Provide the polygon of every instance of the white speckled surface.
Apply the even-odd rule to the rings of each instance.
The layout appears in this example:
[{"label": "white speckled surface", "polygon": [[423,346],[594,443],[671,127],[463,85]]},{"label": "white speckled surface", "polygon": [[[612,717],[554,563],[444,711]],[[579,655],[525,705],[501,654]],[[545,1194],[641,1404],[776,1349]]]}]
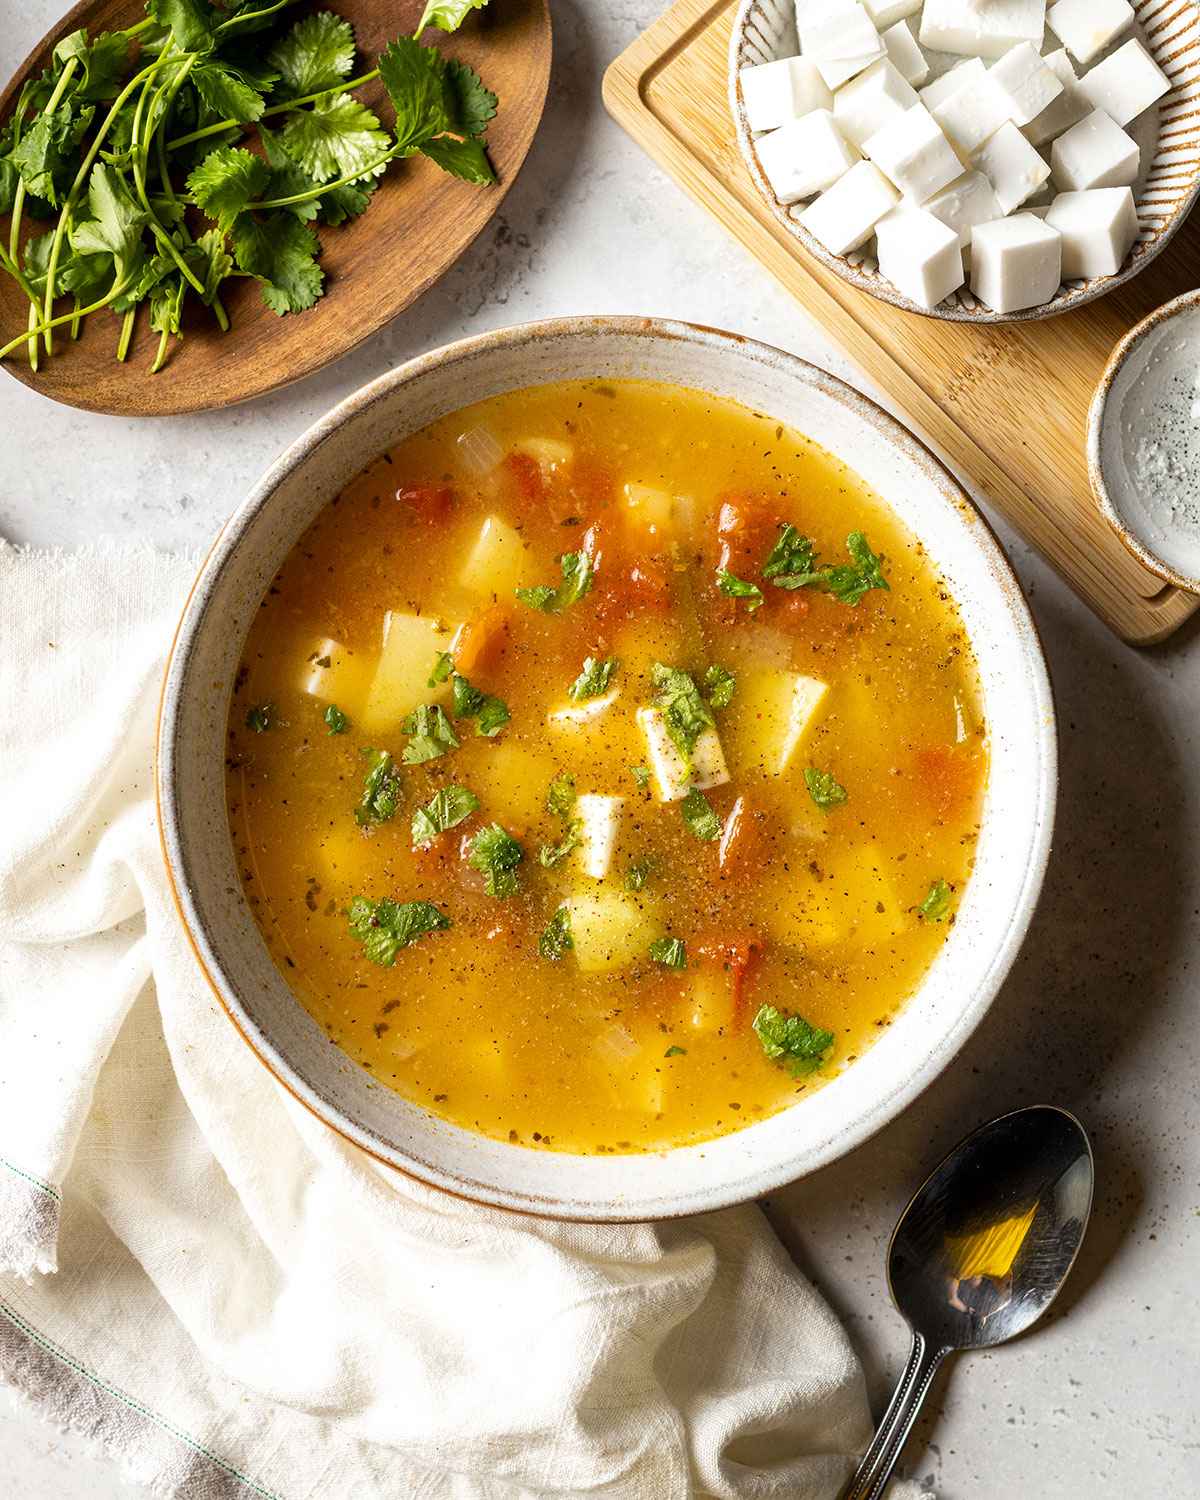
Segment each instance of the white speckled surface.
[{"label": "white speckled surface", "polygon": [[[774,1200],[770,1211],[800,1260],[845,1318],[864,1359],[877,1406],[908,1347],[883,1285],[882,1258],[894,1216],[926,1168],[970,1126],[1011,1106],[1043,1099],[1073,1107],[1093,1132],[1099,1177],[1096,1215],[1073,1282],[1053,1321],[1014,1346],[957,1363],[941,1386],[937,1414],[922,1425],[912,1471],[932,1477],[943,1500],[1182,1500],[1200,1493],[1200,1319],[1192,1274],[1200,1259],[1200,1040],[1192,963],[1200,947],[1200,627],[1190,626],[1165,647],[1138,654],[1118,644],[1043,565],[1004,534],[1048,645],[1063,730],[1059,831],[1043,901],[1024,954],[991,1014],[947,1075],[877,1140]],[[769,276],[659,172],[604,115],[598,92],[603,66],[656,16],[656,0],[556,0],[557,56],[549,110],[524,172],[497,219],[453,273],[391,327],[327,373],[258,403],[203,418],[132,423],[59,408],[0,375],[0,534],[13,541],[72,545],[103,534],[150,539],[162,546],[201,545],[282,446],[344,393],[411,354],[469,332],[548,314],[609,311],[654,313],[721,325],[781,344],[855,378]],[[116,1500],[137,1494],[100,1463],[23,1413],[0,1391],[0,1492],[14,1500]],[[22,0],[0,29],[0,71],[7,74],[62,7],[61,0]]]}]

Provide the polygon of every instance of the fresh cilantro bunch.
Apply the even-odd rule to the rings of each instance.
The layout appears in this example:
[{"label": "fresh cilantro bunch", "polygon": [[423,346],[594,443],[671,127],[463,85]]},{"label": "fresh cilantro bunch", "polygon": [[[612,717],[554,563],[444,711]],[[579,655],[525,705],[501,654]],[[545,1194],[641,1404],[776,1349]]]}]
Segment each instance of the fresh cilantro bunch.
[{"label": "fresh cilantro bunch", "polygon": [[[479,185],[495,182],[483,139],[497,102],[471,67],[419,42],[427,27],[453,32],[484,0],[429,0],[415,32],[390,42],[369,70],[355,74],[355,39],[348,21],[327,10],[288,20],[292,0],[146,0],[147,17],[127,30],[90,37],[81,29],[61,40],[41,77],[27,80],[0,134],[0,213],[11,221],[0,239],[0,269],[15,279],[29,302],[28,330],[0,348],[0,359],[25,348],[32,368],[54,349],[54,330],[68,324],[73,339],[85,317],[106,307],[122,319],[115,354],[124,359],[142,305],[160,337],[152,372],[161,369],[190,297],[207,307],[222,329],[229,328],[220,289],[232,277],[254,277],[268,306],[280,316],[312,307],[325,288],[316,226],[336,226],[363,212],[390,163],[421,153],[445,171]],[[389,127],[352,92],[381,78],[395,119]],[[70,310],[55,312],[63,297],[72,298]],[[49,226],[23,234],[33,220]]]}]

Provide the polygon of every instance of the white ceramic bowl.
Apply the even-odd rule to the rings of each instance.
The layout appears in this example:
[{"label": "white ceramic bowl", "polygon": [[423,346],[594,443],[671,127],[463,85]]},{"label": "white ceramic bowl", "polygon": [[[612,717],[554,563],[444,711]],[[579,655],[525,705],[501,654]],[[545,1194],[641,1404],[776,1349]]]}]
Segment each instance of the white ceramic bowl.
[{"label": "white ceramic bowl", "polygon": [[960,322],[996,323],[1042,319],[1073,309],[1128,281],[1154,259],[1183,222],[1200,192],[1200,4],[1195,0],[1132,0],[1136,27],[1118,41],[1137,36],[1171,81],[1171,88],[1158,105],[1127,127],[1142,148],[1142,170],[1133,189],[1140,228],[1137,241],[1117,275],[1064,282],[1049,302],[1019,312],[996,314],[964,286],[931,310],[909,299],[881,274],[868,246],[845,257],[833,254],[796,221],[806,204],[787,206],[778,203],[761,167],[745,114],[738,77],[740,68],[797,53],[794,0],[740,0],[732,30],[729,57],[729,97],[740,151],[759,194],[779,224],[821,262],[851,284],[888,303],[922,315]]},{"label": "white ceramic bowl", "polygon": [[[158,789],[165,852],[182,916],[211,985],[246,1040],[286,1088],[336,1130],[383,1160],[439,1187],[501,1206],[581,1220],[628,1220],[699,1212],[761,1194],[839,1157],[890,1120],[946,1066],[987,1009],[1022,941],[1040,888],[1050,839],[1056,782],[1055,716],[1041,650],[1022,595],[991,533],[953,479],[902,426],[840,380],[790,355],[730,334],[677,323],[628,318],[556,320],[483,335],[423,356],[365,386],[310,429],[261,480],[218,538],[186,606],[168,668],[160,723]],[[918,992],[868,1053],[825,1087],[774,1117],[706,1144],[655,1154],[587,1157],[539,1151],[488,1139],[439,1120],[379,1084],[338,1049],[293,998],[267,952],[241,891],[226,817],[223,762],[231,686],[249,624],[280,563],[322,506],[372,457],[444,413],[514,387],[583,377],[660,379],[731,397],[810,434],[860,473],[923,542],[959,606],[980,667],[992,761],[975,870],[948,939]]]}]

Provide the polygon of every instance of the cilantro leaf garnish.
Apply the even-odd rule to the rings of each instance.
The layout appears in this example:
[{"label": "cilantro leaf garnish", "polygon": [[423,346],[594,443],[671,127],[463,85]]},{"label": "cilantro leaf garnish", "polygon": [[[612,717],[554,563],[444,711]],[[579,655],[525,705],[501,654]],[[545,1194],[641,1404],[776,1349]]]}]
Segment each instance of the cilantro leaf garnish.
[{"label": "cilantro leaf garnish", "polygon": [[803,536],[793,524],[787,523],[781,527],[780,535],[762,567],[762,576],[782,588],[792,590],[815,583],[819,576],[815,570],[815,544],[811,539]]},{"label": "cilantro leaf garnish", "polygon": [[828,811],[845,803],[848,799],[848,794],[845,788],[839,784],[832,773],[811,766],[804,769],[804,780],[811,799],[821,810]]},{"label": "cilantro leaf garnish", "polygon": [[652,679],[657,690],[653,705],[662,712],[668,733],[683,757],[689,760],[699,738],[705,730],[714,727],[715,723],[711,710],[701,696],[692,677],[687,673],[657,662],[652,665]]},{"label": "cilantro leaf garnish", "polygon": [[374,113],[349,94],[339,93],[318,98],[309,108],[295,111],[286,121],[282,133],[286,148],[303,170],[319,183],[360,173],[381,174],[386,168],[386,161],[379,160],[391,147],[391,141]]},{"label": "cilantro leaf garnish", "polygon": [[182,52],[205,52],[213,45],[213,31],[219,15],[203,0],[147,0],[146,8],[149,15],[170,31],[175,47]]},{"label": "cilantro leaf garnish", "polygon": [[646,766],[642,765],[632,765],[629,769],[638,787],[643,790],[648,787],[651,775],[650,769]]},{"label": "cilantro leaf garnish", "polygon": [[450,174],[477,185],[488,185],[496,181],[496,176],[481,141],[471,138],[459,140],[450,135],[443,135],[436,138],[422,142],[419,148],[421,153],[433,161],[443,170]]},{"label": "cilantro leaf garnish", "polygon": [[273,727],[274,717],[274,705],[269,702],[249,708],[245,718],[246,727],[256,733],[262,733]]},{"label": "cilantro leaf garnish", "polygon": [[574,947],[570,923],[570,910],[565,904],[558,907],[539,939],[538,950],[541,957],[554,961],[559,960]]},{"label": "cilantro leaf garnish", "polygon": [[414,35],[419,36],[426,27],[433,26],[445,32],[453,32],[457,30],[472,10],[481,8],[488,0],[428,0]]},{"label": "cilantro leaf garnish", "polygon": [[612,657],[601,660],[588,656],[584,661],[581,671],[568,690],[568,696],[574,701],[583,701],[603,694],[619,667],[619,659]]},{"label": "cilantro leaf garnish", "polygon": [[569,825],[562,841],[556,845],[544,844],[539,847],[538,862],[545,868],[553,868],[559,864],[580,845],[582,835],[578,821],[572,821]]},{"label": "cilantro leaf garnish", "polygon": [[458,784],[451,784],[438,790],[429,802],[414,811],[411,826],[413,847],[419,847],[429,843],[439,834],[461,823],[480,807],[479,798],[467,788]]},{"label": "cilantro leaf garnish", "polygon": [[708,801],[700,790],[693,786],[680,803],[681,815],[690,832],[698,839],[705,841],[712,841],[720,837],[721,823]]},{"label": "cilantro leaf garnish", "polygon": [[856,606],[867,592],[873,589],[889,590],[889,585],[882,572],[880,558],[872,552],[863,532],[854,531],[847,536],[847,548],[853,561],[848,564],[836,564],[823,569],[825,587],[840,601],[850,606]]},{"label": "cilantro leaf garnish", "polygon": [[446,82],[451,104],[451,128],[465,136],[480,138],[495,115],[497,107],[497,96],[486,88],[478,74],[470,65],[451,58],[446,64]]},{"label": "cilantro leaf garnish", "polygon": [[265,188],[271,170],[264,159],[241,147],[218,146],[188,175],[187,187],[198,205],[208,217],[215,219],[221,231],[229,231],[234,221]]},{"label": "cilantro leaf garnish", "polygon": [[451,127],[443,61],[435,49],[421,46],[414,37],[400,37],[389,44],[379,56],[378,70],[395,110],[395,133],[397,149],[414,149]]},{"label": "cilantro leaf garnish", "polygon": [[736,676],[724,667],[715,664],[707,667],[703,681],[709,704],[715,709],[720,710],[728,707],[733,698],[736,686]]},{"label": "cilantro leaf garnish", "polygon": [[453,654],[446,651],[438,654],[435,659],[435,663],[427,682],[426,686],[432,689],[449,679],[453,666]]},{"label": "cilantro leaf garnish", "polygon": [[670,937],[665,937],[652,940],[649,946],[649,955],[653,961],[671,969],[683,969],[686,965],[686,947],[682,939]]},{"label": "cilantro leaf garnish", "polygon": [[518,887],[516,871],[524,856],[521,845],[500,825],[494,823],[481,830],[472,841],[469,856],[469,863],[484,874],[486,892],[492,896],[503,900],[515,893]]},{"label": "cilantro leaf garnish", "polygon": [[944,921],[949,912],[952,899],[952,889],[948,882],[940,878],[932,883],[928,893],[917,909],[919,916],[928,921],[939,922]]},{"label": "cilantro leaf garnish", "polygon": [[346,20],[329,12],[321,12],[300,19],[267,53],[267,62],[279,74],[281,86],[279,91],[282,97],[293,98],[337,87],[351,73],[355,51],[353,30]]},{"label": "cilantro leaf garnish", "polygon": [[722,568],[717,571],[717,587],[720,592],[730,597],[746,599],[751,612],[760,607],[763,601],[762,591],[756,584],[741,578]]},{"label": "cilantro leaf garnish", "polygon": [[365,747],[361,753],[368,759],[369,768],[365,778],[363,792],[355,812],[356,821],[360,826],[381,824],[394,817],[399,807],[402,796],[402,783],[399,771],[395,767],[391,752]]},{"label": "cilantro leaf garnish", "polygon": [[675,1056],[679,1056],[686,1055],[686,1049],[680,1046],[674,1044],[667,1048],[663,1055],[666,1058],[671,1058]]},{"label": "cilantro leaf garnish", "polygon": [[570,773],[560,772],[551,781],[548,788],[546,802],[547,810],[565,819],[570,817],[576,798],[575,782]]},{"label": "cilantro leaf garnish", "polygon": [[417,764],[440,758],[449,750],[458,748],[460,743],[441,705],[423,704],[414,709],[402,722],[401,729],[410,739],[400,758],[406,764]]},{"label": "cilantro leaf garnish", "polygon": [[208,62],[195,67],[189,76],[201,98],[217,118],[228,117],[240,123],[256,122],[261,116],[265,107],[263,95],[248,83],[234,70],[214,62]]},{"label": "cilantro leaf garnish", "polygon": [[584,597],[591,589],[594,576],[593,564],[587,553],[579,551],[564,553],[559,561],[563,581],[557,586],[542,585],[515,589],[516,598],[530,607],[545,613],[560,613]]},{"label": "cilantro leaf garnish", "polygon": [[229,232],[237,267],[261,280],[263,300],[278,315],[304,310],[314,304],[322,294],[324,274],[316,260],[319,244],[315,235],[290,212],[280,211],[260,219],[248,213],[239,214]]},{"label": "cilantro leaf garnish", "polygon": [[348,716],[335,704],[331,704],[326,708],[323,718],[330,735],[339,735],[345,733],[350,723]]},{"label": "cilantro leaf garnish", "polygon": [[392,966],[399,951],[425,935],[451,927],[450,919],[431,902],[419,901],[399,903],[389,898],[376,901],[360,895],[352,901],[348,914],[351,933],[362,942],[365,957],[384,968]]},{"label": "cilantro leaf garnish", "polygon": [[638,892],[645,888],[653,869],[653,861],[649,858],[645,858],[631,863],[627,870],[624,881],[626,889],[632,892]]},{"label": "cilantro leaf garnish", "polygon": [[765,1055],[797,1077],[813,1072],[821,1066],[835,1040],[832,1032],[815,1027],[801,1016],[784,1012],[765,1004],[760,1008],[752,1024]]},{"label": "cilantro leaf garnish", "polygon": [[476,719],[477,734],[486,737],[494,737],[510,718],[509,709],[504,701],[475,687],[462,674],[454,673],[452,681],[453,709],[456,718]]}]

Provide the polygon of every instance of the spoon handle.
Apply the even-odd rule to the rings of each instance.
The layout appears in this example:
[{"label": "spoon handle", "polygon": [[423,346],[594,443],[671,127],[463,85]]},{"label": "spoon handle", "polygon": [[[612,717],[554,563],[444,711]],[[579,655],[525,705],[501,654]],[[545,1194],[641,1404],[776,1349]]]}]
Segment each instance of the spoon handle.
[{"label": "spoon handle", "polygon": [[842,1493],[841,1500],[879,1500],[890,1478],[930,1387],[934,1375],[948,1351],[944,1348],[933,1349],[921,1334],[914,1333],[910,1356],[872,1441],[855,1474]]}]

